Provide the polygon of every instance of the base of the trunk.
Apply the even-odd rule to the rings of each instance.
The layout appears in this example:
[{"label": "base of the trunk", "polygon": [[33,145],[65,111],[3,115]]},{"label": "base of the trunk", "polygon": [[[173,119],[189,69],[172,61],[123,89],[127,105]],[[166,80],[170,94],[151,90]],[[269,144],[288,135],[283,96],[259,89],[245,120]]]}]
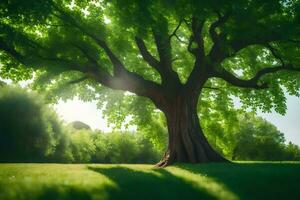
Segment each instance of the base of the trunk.
[{"label": "base of the trunk", "polygon": [[176,163],[185,163],[189,164],[214,163],[229,163],[230,161],[223,157],[218,153],[213,150],[212,149],[211,156],[213,153],[213,156],[212,157],[206,156],[204,160],[204,158],[199,160],[184,160],[184,161],[176,159],[176,157],[172,156],[169,152],[169,151],[166,152],[163,157],[155,166],[155,167],[160,168],[166,167]]},{"label": "base of the trunk", "polygon": [[162,159],[156,166],[159,167],[164,167],[170,165],[174,163],[201,163],[224,162],[229,162],[211,147],[211,146],[208,142],[200,125],[200,121],[198,117],[197,108],[197,99],[184,94],[174,99],[174,100],[170,105],[165,111],[167,122],[169,136],[168,141],[168,148]]}]

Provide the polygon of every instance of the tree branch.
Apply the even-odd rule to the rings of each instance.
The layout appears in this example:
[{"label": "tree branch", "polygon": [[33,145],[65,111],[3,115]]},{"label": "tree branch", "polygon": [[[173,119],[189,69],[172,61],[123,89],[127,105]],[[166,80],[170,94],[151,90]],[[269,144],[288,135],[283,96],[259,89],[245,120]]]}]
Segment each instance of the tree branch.
[{"label": "tree branch", "polygon": [[88,79],[90,78],[87,76],[83,76],[83,77],[73,80],[70,81],[65,84],[67,85],[71,85],[79,83]]},{"label": "tree branch", "polygon": [[274,73],[285,70],[290,71],[300,72],[300,68],[296,68],[290,64],[288,65],[284,65],[286,66],[281,65],[273,67],[265,68],[257,72],[255,76],[253,78],[246,80],[241,79],[235,76],[231,73],[224,69],[221,71],[214,71],[214,73],[213,77],[221,78],[231,84],[235,86],[246,88],[260,89],[264,89],[268,88],[268,84],[266,83],[259,84],[259,80],[265,75]]},{"label": "tree branch", "polygon": [[204,50],[204,43],[202,35],[202,31],[205,21],[206,20],[203,20],[199,21],[196,17],[192,17],[191,28],[192,28],[193,36],[193,40],[196,42],[198,47],[196,51],[202,59],[205,55]]},{"label": "tree branch", "polygon": [[137,37],[135,37],[135,41],[141,54],[143,58],[147,63],[158,71],[161,75],[163,74],[162,70],[159,66],[159,61],[155,58],[151,54],[148,50],[144,42],[141,38]]},{"label": "tree branch", "polygon": [[192,48],[192,47],[194,40],[195,40],[193,35],[191,35],[189,39],[188,46],[187,48],[189,52],[195,56],[197,56],[197,52],[196,49]]},{"label": "tree branch", "polygon": [[56,8],[59,13],[58,17],[72,25],[80,30],[84,34],[88,36],[96,42],[104,51],[109,58],[114,68],[114,75],[112,76],[107,73],[95,73],[91,74],[95,80],[104,85],[111,88],[116,89],[128,91],[132,92],[140,96],[150,97],[154,102],[157,101],[158,97],[161,93],[160,89],[160,85],[157,84],[151,81],[146,80],[141,76],[135,73],[128,71],[123,64],[113,52],[109,47],[105,41],[98,37],[98,35],[90,30],[85,28],[80,24],[71,16],[58,7],[56,5],[55,9]]},{"label": "tree branch", "polygon": [[176,34],[174,35],[179,42],[183,44],[188,45],[189,43],[183,40]]},{"label": "tree branch", "polygon": [[284,60],[276,53],[276,49],[275,48],[270,45],[272,44],[267,43],[266,46],[270,51],[274,57],[280,61],[283,66],[285,65]]},{"label": "tree branch", "polygon": [[225,37],[223,36],[225,35],[218,34],[216,31],[217,28],[225,24],[228,20],[231,14],[231,12],[228,12],[223,15],[223,16],[218,12],[217,11],[218,17],[218,19],[214,22],[213,22],[209,28],[209,33],[212,40],[214,44],[209,54],[209,56],[214,63],[219,62],[225,58],[227,55],[228,57],[228,53],[223,51],[221,48],[221,36]]},{"label": "tree branch", "polygon": [[[196,17],[192,17],[191,24],[192,35],[191,35],[189,40],[188,51],[194,55],[195,57],[195,61],[193,69],[187,81],[186,86],[187,87],[195,90],[200,91],[200,89],[206,81],[208,76],[207,77],[207,72],[209,67],[205,65],[204,39],[203,41],[202,31],[205,21],[204,19],[202,20],[197,19]],[[192,48],[192,44],[195,42],[197,44],[197,48]]]},{"label": "tree branch", "polygon": [[179,29],[182,24],[183,20],[180,20],[179,24],[177,26],[169,37],[169,41],[170,39],[171,41],[172,37],[175,37],[179,42],[184,44],[188,44],[188,43],[182,40],[177,34],[178,29]]},{"label": "tree branch", "polygon": [[291,39],[287,41],[290,41],[288,42],[299,43],[300,45],[300,40]]},{"label": "tree branch", "polygon": [[12,57],[16,60],[22,64],[25,64],[23,60],[23,56],[13,48],[7,45],[6,45],[5,41],[1,41],[1,37],[0,39],[0,50],[4,51],[7,54]]},{"label": "tree branch", "polygon": [[[38,68],[43,66],[47,66],[50,69],[54,67],[61,70],[61,71],[74,70],[81,72],[87,77],[92,79],[103,85],[114,89],[133,92],[138,95],[150,98],[155,104],[159,105],[161,101],[163,101],[162,95],[161,86],[151,81],[147,81],[140,76],[136,74],[123,69],[117,73],[112,76],[107,71],[103,69],[97,61],[90,55],[76,42],[76,46],[88,60],[88,63],[82,65],[65,58],[59,58],[55,56],[52,56],[53,52],[50,52],[47,48],[42,50],[47,52],[51,55],[47,56],[43,56],[36,53],[40,51],[36,51],[29,55],[24,55],[19,52],[12,46],[7,44],[5,40],[2,41],[2,38],[0,38],[0,49],[18,61],[26,66]],[[118,64],[118,60],[113,60],[118,58],[114,55],[111,51],[106,44],[103,43],[103,47],[109,55],[113,62]],[[74,80],[74,84],[75,83],[84,79]]]},{"label": "tree branch", "polygon": [[218,43],[220,38],[218,37],[221,35],[217,34],[216,29],[217,28],[223,25],[229,18],[231,13],[229,12],[228,12],[222,16],[221,14],[217,12],[218,16],[218,18],[215,22],[214,21],[211,25],[209,29],[209,33],[214,43]]},{"label": "tree branch", "polygon": [[[0,49],[17,61],[22,64],[26,66],[36,67],[45,65],[47,66],[51,65],[52,67],[55,66],[61,66],[64,71],[66,68],[71,69],[77,70],[82,72],[86,72],[87,68],[85,68],[69,60],[64,59],[62,58],[52,57],[48,57],[42,56],[37,54],[28,56],[29,55],[23,55],[14,48],[13,47],[6,44],[5,41],[1,41],[1,37],[0,40]],[[40,45],[39,48],[43,48]],[[26,37],[22,38],[25,39],[25,38]]]},{"label": "tree branch", "polygon": [[177,26],[169,37],[169,39],[170,41],[173,36],[174,36],[178,38],[178,36],[176,34],[177,31],[180,27],[182,23],[182,20],[180,20],[179,24]]},{"label": "tree branch", "polygon": [[159,64],[165,77],[165,82],[168,83],[168,86],[175,86],[181,84],[178,75],[172,68],[172,59],[171,46],[170,41],[168,35],[160,32],[161,33],[157,33],[154,29],[153,31],[153,34],[158,53],[160,60],[159,59]]},{"label": "tree branch", "polygon": [[74,18],[64,11],[54,4],[54,6],[59,13],[58,15],[54,15],[57,17],[67,22],[78,29],[84,34],[88,36],[96,42],[105,52],[111,61],[114,67],[114,72],[117,73],[120,71],[125,70],[126,70],[120,60],[115,55],[108,46],[105,41],[98,37],[97,34],[94,33],[88,29],[85,28],[80,24]]},{"label": "tree branch", "polygon": [[99,69],[102,68],[103,68],[97,61],[94,57],[93,59],[93,56],[88,53],[88,50],[78,44],[74,43],[71,44],[78,49],[88,60],[92,65],[99,68]]}]

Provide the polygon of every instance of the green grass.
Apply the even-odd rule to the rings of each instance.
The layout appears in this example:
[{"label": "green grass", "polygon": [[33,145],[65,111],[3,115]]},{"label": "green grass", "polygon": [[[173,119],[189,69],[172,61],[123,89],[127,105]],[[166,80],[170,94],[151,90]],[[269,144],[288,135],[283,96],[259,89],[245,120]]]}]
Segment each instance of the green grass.
[{"label": "green grass", "polygon": [[128,199],[135,200],[160,199],[169,200],[184,199],[189,200],[196,199],[200,200],[205,199],[223,199],[228,200],[241,199],[262,200],[271,199],[300,199],[300,163],[294,162],[275,163],[253,162],[245,163],[223,164],[179,165],[169,167],[162,169],[156,169],[151,165],[127,165],[83,164],[78,165],[70,164],[0,164],[0,200],[99,200],[119,200]]}]

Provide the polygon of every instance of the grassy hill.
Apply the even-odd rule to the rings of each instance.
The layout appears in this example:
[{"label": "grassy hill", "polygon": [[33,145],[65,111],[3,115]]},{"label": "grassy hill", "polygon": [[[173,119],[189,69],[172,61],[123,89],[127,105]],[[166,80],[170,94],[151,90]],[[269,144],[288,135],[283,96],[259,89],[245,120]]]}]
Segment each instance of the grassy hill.
[{"label": "grassy hill", "polygon": [[123,200],[130,199],[135,200],[160,199],[169,200],[184,199],[188,200],[197,199],[223,199],[227,200],[242,199],[290,199],[300,199],[300,162],[271,163],[257,162],[249,162],[245,163],[223,164],[179,165],[169,167],[162,169],[157,169],[150,165],[129,165],[83,164],[0,164],[0,200],[99,200]]}]

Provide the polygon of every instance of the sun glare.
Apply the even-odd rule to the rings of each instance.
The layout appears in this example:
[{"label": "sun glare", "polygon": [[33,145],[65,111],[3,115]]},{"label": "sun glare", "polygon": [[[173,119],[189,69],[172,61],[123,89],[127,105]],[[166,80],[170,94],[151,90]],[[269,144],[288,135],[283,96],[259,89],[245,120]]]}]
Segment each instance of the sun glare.
[{"label": "sun glare", "polygon": [[[64,122],[69,123],[76,121],[80,121],[85,123],[89,125],[93,130],[97,129],[105,132],[109,132],[113,131],[113,126],[110,126],[104,118],[101,110],[97,108],[96,104],[97,103],[93,101],[91,102],[86,102],[79,100],[76,96],[76,98],[65,101],[59,100],[59,101],[55,106],[54,104],[54,108],[60,117]],[[122,131],[136,131],[137,127],[133,125],[129,125],[127,128],[124,124],[121,128]],[[131,119],[129,115],[125,120],[125,124]]]},{"label": "sun glare", "polygon": [[111,21],[108,17],[104,16],[104,23],[107,24],[111,23]]},{"label": "sun glare", "polygon": [[77,98],[72,99],[74,100],[69,100],[65,102],[61,100],[54,107],[56,111],[63,120],[67,123],[69,123],[75,121],[81,121],[87,124],[93,129],[99,129],[103,131],[108,132],[112,130],[108,125],[106,121],[103,117],[101,111],[97,109],[95,102],[91,102],[89,103],[81,101]]}]

